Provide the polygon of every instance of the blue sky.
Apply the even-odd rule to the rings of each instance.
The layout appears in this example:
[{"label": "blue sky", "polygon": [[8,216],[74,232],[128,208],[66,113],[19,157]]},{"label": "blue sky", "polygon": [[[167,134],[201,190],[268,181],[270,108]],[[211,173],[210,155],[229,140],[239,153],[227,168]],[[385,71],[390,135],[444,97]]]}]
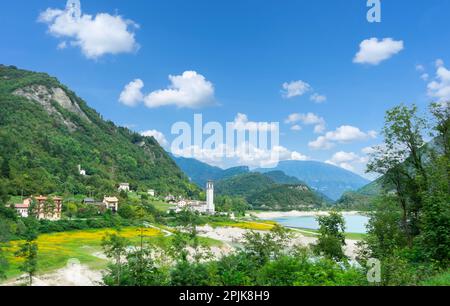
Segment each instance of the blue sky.
[{"label": "blue sky", "polygon": [[[385,111],[400,103],[416,103],[424,111],[431,100],[447,98],[449,82],[446,65],[450,60],[450,29],[447,24],[450,10],[450,2],[442,0],[414,1],[382,1],[382,23],[368,23],[366,0],[263,1],[241,0],[101,1],[81,1],[83,23],[74,28],[64,28],[63,21],[56,20],[65,13],[49,9],[65,10],[65,1],[17,1],[2,2],[0,13],[0,62],[31,70],[48,72],[70,87],[106,118],[140,132],[146,131],[161,132],[169,143],[173,138],[170,127],[177,121],[193,122],[194,113],[202,113],[205,121],[228,122],[243,114],[250,121],[280,122],[281,133],[280,144],[290,154],[295,151],[297,157],[331,162],[361,174],[367,159],[363,149],[381,142],[381,135],[375,136],[373,131],[380,132]],[[143,96],[128,96],[128,103],[118,100],[125,86],[136,79],[143,81],[137,92]],[[180,82],[182,89],[162,92],[171,84],[169,74]],[[314,95],[327,97],[321,104],[311,100]],[[286,118],[297,113],[292,123],[286,124]],[[283,88],[285,82],[291,90],[291,98]],[[215,162],[220,165],[229,166],[236,162]],[[194,73],[183,75],[186,70]],[[358,51],[361,57],[355,61]],[[118,31],[107,32],[116,27]]]}]

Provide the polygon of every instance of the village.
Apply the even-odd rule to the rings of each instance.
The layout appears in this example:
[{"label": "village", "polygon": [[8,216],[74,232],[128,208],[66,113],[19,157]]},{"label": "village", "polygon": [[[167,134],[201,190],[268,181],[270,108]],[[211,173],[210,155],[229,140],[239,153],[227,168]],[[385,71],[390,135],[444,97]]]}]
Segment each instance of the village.
[{"label": "village", "polygon": [[[21,203],[15,203],[7,206],[14,208],[18,215],[23,218],[27,218],[33,216],[40,220],[56,221],[61,220],[62,217],[64,198],[56,196],[45,196],[41,195],[37,196],[32,195],[23,199]],[[147,195],[153,198],[163,201],[168,204],[170,204],[169,211],[173,211],[179,213],[184,210],[207,215],[214,215],[216,212],[214,201],[214,182],[208,181],[206,187],[206,201],[187,199],[181,196],[177,196],[170,194],[159,196],[154,189],[147,190]],[[101,212],[110,211],[115,214],[119,211],[120,201],[118,197],[114,195],[105,195],[101,201],[88,197],[83,199],[82,203],[91,207],[95,207],[99,213]],[[117,193],[129,193],[133,192],[130,187],[130,183],[120,183],[117,188]],[[86,175],[86,172],[79,166],[78,168],[80,175]]]}]

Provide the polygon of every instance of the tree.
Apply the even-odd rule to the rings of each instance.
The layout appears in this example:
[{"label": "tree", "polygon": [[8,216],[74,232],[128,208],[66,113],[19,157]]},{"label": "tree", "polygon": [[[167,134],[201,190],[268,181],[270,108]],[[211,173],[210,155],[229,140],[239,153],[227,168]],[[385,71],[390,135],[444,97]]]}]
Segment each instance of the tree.
[{"label": "tree", "polygon": [[6,271],[8,270],[9,264],[7,259],[4,253],[3,248],[2,242],[0,240],[0,280],[6,278]]},{"label": "tree", "polygon": [[38,245],[36,241],[37,235],[33,228],[29,228],[26,234],[27,238],[26,238],[25,242],[20,245],[18,250],[14,255],[23,261],[22,262],[19,267],[20,271],[26,273],[28,278],[28,285],[32,287],[33,278],[37,271],[38,265]]},{"label": "tree", "polygon": [[9,179],[10,177],[10,167],[8,159],[4,159],[1,165],[1,174],[4,178]]},{"label": "tree", "polygon": [[65,205],[66,213],[70,220],[71,219],[76,215],[78,211],[78,207],[76,203],[70,202]]},{"label": "tree", "polygon": [[[377,148],[368,166],[368,171],[383,174],[382,180],[386,193],[379,198],[376,211],[372,215],[368,227],[369,231],[362,250],[361,258],[376,258],[382,261],[382,284],[391,285],[415,284],[435,270],[448,267],[450,255],[450,172],[450,112],[449,103],[433,103],[429,109],[434,119],[428,121],[417,116],[417,108],[401,106],[387,112],[384,130],[385,144]],[[432,140],[425,144],[422,135],[432,126],[430,134]]]},{"label": "tree", "polygon": [[115,280],[115,286],[121,286],[122,267],[123,263],[122,262],[123,257],[128,253],[126,249],[130,243],[127,239],[116,234],[108,234],[102,239],[102,246],[106,256],[114,261],[113,265],[110,265],[110,274],[112,274]]},{"label": "tree", "polygon": [[260,233],[251,231],[244,235],[244,239],[242,243],[244,248],[244,252],[258,264],[263,265],[272,259],[280,257],[288,246],[289,239],[292,237],[288,230],[280,226],[276,225],[269,233],[265,234]]},{"label": "tree", "polygon": [[435,261],[439,267],[447,268],[450,263],[450,161],[450,103],[435,103],[430,106],[430,111],[433,115],[435,124],[434,131],[431,135],[436,143],[430,146],[430,162],[425,165],[428,174],[430,179],[426,191],[423,195],[423,205],[421,217],[421,233],[417,240],[419,248],[423,258]]},{"label": "tree", "polygon": [[326,257],[334,260],[341,261],[347,258],[342,248],[346,245],[345,238],[345,221],[341,213],[333,211],[329,215],[325,216],[319,216],[317,219],[320,227],[319,230],[319,235],[317,243],[313,247],[314,252],[318,255],[322,255]]},{"label": "tree", "polygon": [[367,172],[377,173],[382,175],[382,182],[387,191],[394,190],[399,204],[402,210],[402,227],[410,246],[415,236],[419,234],[420,230],[419,213],[423,203],[422,193],[427,189],[428,179],[428,175],[424,165],[424,152],[423,147],[425,143],[422,135],[428,126],[427,121],[417,115],[417,108],[414,104],[412,107],[401,105],[387,111],[383,130],[384,140],[384,145],[376,147],[367,168]]}]

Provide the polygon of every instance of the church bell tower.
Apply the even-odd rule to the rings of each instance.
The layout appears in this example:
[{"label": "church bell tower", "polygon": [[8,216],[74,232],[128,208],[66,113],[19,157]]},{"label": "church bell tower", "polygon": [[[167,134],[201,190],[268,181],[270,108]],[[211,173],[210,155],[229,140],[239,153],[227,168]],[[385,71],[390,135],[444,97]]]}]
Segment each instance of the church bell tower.
[{"label": "church bell tower", "polygon": [[206,191],[207,210],[208,213],[213,214],[215,213],[214,194],[214,185],[213,181],[209,181],[207,182]]}]

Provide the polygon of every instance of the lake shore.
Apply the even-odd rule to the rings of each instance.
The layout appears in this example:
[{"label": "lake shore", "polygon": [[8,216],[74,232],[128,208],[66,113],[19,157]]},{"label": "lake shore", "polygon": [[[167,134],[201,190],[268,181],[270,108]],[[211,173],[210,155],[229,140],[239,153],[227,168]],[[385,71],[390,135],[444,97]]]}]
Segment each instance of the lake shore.
[{"label": "lake shore", "polygon": [[[285,211],[287,212],[279,211],[269,211],[265,212],[256,212],[249,214],[263,220],[268,220],[276,218],[293,217],[300,217],[317,216],[321,216],[328,215],[330,211]],[[350,211],[346,212],[342,212],[343,215],[361,215],[362,213],[358,211]]]}]

